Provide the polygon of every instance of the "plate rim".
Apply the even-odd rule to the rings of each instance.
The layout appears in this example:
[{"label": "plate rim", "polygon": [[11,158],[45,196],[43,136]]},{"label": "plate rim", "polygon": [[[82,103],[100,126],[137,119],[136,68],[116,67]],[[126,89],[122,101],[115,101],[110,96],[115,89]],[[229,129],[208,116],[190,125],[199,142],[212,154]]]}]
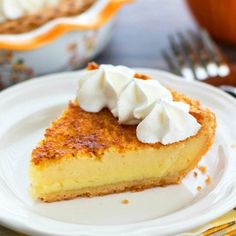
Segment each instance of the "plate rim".
[{"label": "plate rim", "polygon": [[[166,76],[175,81],[178,81],[178,83],[188,83],[188,85],[194,84],[199,87],[199,86],[222,97],[222,98],[226,99],[236,107],[236,100],[229,95],[210,85],[201,82],[195,81],[184,81],[181,77],[177,76],[165,71],[147,68],[134,68],[138,71],[146,71],[146,73],[156,73],[157,75],[161,75]],[[61,79],[65,77],[75,76],[83,70],[78,71],[59,73],[43,76],[37,78],[29,81],[25,81],[4,90],[0,92],[0,99],[9,93],[12,93],[17,90],[25,86],[32,86],[33,84],[42,83],[42,81],[54,79]],[[50,232],[46,230],[41,230],[39,231],[28,224],[24,223],[13,217],[8,216],[8,217],[4,216],[0,211],[0,219],[1,225],[8,227],[21,232],[28,233],[41,233],[49,235],[56,235],[54,234],[61,235],[57,232]],[[185,223],[185,227],[176,225],[175,232],[179,232],[185,230],[191,229],[192,228],[203,224],[221,215],[222,215],[228,211],[233,208],[236,203],[236,195],[234,201],[234,202],[223,208],[219,208],[218,210],[214,211],[214,214],[206,214],[201,217],[197,222],[191,223],[194,220],[189,219],[189,223]],[[103,225],[101,226],[96,225],[96,227],[102,228],[105,227],[122,227],[122,225],[110,226]],[[141,224],[139,223],[132,223],[134,224],[123,225],[126,226],[136,226]],[[149,226],[149,232],[155,232],[154,228]],[[87,235],[94,235],[93,233],[91,234],[88,232],[81,232]],[[142,222],[140,223],[152,222],[158,219],[155,219],[150,221]],[[131,235],[139,233],[137,230],[131,233],[133,234]],[[67,234],[70,235],[78,235],[76,234]],[[173,233],[172,231],[168,233]],[[236,188],[236,184],[234,187]]]}]

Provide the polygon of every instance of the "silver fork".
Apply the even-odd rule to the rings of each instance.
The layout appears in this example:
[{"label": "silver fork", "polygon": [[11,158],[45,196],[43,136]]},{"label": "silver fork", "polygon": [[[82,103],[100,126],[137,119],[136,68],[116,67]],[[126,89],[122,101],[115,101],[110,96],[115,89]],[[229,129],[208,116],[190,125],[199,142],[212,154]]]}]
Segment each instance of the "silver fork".
[{"label": "silver fork", "polygon": [[227,92],[236,97],[236,70],[232,64],[230,64],[223,54],[216,45],[205,30],[200,29],[198,33],[191,31],[187,31],[186,33],[178,32],[176,36],[169,36],[170,52],[164,51],[162,53],[164,59],[172,72],[183,77],[184,79],[189,80],[197,80],[206,82],[213,85],[217,86]]},{"label": "silver fork", "polygon": [[[217,86],[226,92],[236,97],[236,70],[232,64],[225,58],[223,54],[216,45],[205,30],[200,29],[198,33],[191,31],[187,31],[186,33],[178,32],[176,37],[169,35],[170,53],[166,51],[162,52],[163,57],[167,64],[170,70],[174,73],[181,76],[186,80],[190,81],[195,80],[203,81],[213,85]],[[215,235],[225,235],[224,230],[236,224],[236,221],[233,221],[208,230],[202,234],[206,236]]]}]

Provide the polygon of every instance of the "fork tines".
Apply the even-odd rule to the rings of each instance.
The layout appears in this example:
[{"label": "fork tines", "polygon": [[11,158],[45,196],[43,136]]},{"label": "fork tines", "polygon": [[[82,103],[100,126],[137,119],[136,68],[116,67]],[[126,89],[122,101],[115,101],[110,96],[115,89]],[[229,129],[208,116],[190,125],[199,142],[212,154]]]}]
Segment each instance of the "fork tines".
[{"label": "fork tines", "polygon": [[188,80],[205,80],[211,77],[224,77],[228,75],[230,71],[228,66],[225,62],[218,49],[214,42],[211,39],[206,31],[201,30],[197,33],[189,30],[186,33],[178,32],[175,37],[169,36],[170,49],[170,53],[163,51],[162,53],[164,58],[168,65],[170,70],[174,73],[182,76]]}]

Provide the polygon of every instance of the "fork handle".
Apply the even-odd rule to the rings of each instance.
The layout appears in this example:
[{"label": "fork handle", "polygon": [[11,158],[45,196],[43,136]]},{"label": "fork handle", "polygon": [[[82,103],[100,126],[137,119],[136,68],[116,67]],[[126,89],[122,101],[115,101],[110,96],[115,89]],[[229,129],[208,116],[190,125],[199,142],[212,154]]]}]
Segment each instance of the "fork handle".
[{"label": "fork handle", "polygon": [[223,85],[219,87],[224,91],[228,93],[234,97],[236,98],[236,87],[231,86],[227,85]]}]

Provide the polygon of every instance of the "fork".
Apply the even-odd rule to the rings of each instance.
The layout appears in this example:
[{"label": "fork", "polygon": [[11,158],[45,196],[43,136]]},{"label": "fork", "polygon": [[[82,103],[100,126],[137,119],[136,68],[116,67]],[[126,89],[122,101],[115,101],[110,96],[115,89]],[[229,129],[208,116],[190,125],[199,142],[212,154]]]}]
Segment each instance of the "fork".
[{"label": "fork", "polygon": [[171,35],[169,37],[170,48],[170,52],[162,51],[162,55],[168,66],[171,71],[176,74],[182,76],[186,80],[194,80],[203,81],[218,87],[236,97],[236,69],[226,58],[217,46],[210,37],[208,33],[204,29],[199,29],[198,33],[190,30],[184,33],[179,31],[175,37]]},{"label": "fork", "polygon": [[236,222],[236,221],[230,221],[232,222],[225,223],[221,225],[219,225],[209,229],[202,233],[202,236],[221,236],[226,235],[224,236],[229,235],[227,236],[231,235],[231,236],[235,235],[235,229],[231,227],[235,226]]},{"label": "fork", "polygon": [[[176,74],[182,76],[186,80],[190,81],[194,80],[203,81],[218,87],[228,93],[236,97],[236,70],[233,65],[229,62],[205,30],[199,29],[198,33],[190,30],[185,33],[179,32],[177,33],[177,37],[170,35],[169,37],[170,49],[170,54],[166,51],[162,51],[162,55],[168,66],[171,71]],[[236,220],[210,229],[203,233],[204,236],[217,235],[225,235],[226,231],[225,230],[236,224]],[[231,235],[235,235],[235,230],[233,230]]]}]

